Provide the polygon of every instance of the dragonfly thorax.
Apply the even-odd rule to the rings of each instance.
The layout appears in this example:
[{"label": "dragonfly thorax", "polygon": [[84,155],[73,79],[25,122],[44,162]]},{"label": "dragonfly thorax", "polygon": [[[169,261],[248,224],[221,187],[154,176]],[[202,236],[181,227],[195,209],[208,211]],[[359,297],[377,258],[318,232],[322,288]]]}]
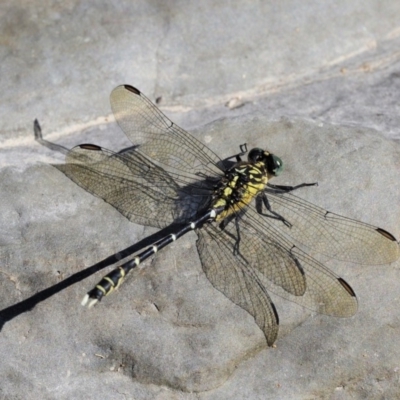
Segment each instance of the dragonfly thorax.
[{"label": "dragonfly thorax", "polygon": [[283,166],[281,159],[265,150],[258,148],[253,148],[248,155],[248,162],[239,162],[225,172],[225,176],[216,187],[212,204],[212,208],[224,208],[224,211],[217,215],[216,221],[220,221],[233,214],[238,212],[250,203],[252,199],[265,189],[268,180],[282,172]]},{"label": "dragonfly thorax", "polygon": [[217,209],[224,208],[223,212],[217,215],[216,221],[221,221],[231,214],[238,212],[251,202],[254,197],[264,189],[268,181],[268,173],[263,161],[254,163],[246,162],[240,162],[227,171],[224,177],[217,186],[214,192],[214,199],[212,204],[212,208]]}]

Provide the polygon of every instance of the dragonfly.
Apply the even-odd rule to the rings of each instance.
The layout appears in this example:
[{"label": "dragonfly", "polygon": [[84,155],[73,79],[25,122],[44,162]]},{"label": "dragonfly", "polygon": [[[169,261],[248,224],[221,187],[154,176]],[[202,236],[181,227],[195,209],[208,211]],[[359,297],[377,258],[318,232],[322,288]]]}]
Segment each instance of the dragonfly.
[{"label": "dragonfly", "polygon": [[283,161],[267,150],[259,148],[248,150],[246,145],[240,146],[240,153],[223,160],[203,143],[168,119],[155,105],[133,86],[121,85],[113,90],[110,97],[111,105],[116,121],[135,146],[117,153],[93,144],[81,144],[68,151],[65,164],[55,165],[59,170],[82,188],[110,204],[132,222],[162,229],[173,225],[176,229],[106,275],[83,297],[82,304],[91,307],[120,286],[129,272],[162,249],[194,229],[198,237],[196,244],[203,271],[212,285],[234,303],[248,312],[264,334],[268,345],[272,346],[278,338],[279,315],[269,293],[275,294],[318,313],[339,317],[350,317],[357,312],[357,298],[351,286],[310,254],[306,249],[346,262],[375,265],[391,263],[399,258],[400,248],[397,239],[386,230],[327,211],[294,195],[297,189],[316,185],[316,183],[304,183],[292,186],[274,185],[269,181],[283,172]]}]

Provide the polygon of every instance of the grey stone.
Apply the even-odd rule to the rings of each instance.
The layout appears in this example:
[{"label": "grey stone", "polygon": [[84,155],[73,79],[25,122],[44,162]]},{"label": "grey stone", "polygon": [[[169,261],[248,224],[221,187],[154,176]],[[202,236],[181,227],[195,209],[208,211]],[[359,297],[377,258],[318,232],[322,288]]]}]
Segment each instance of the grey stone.
[{"label": "grey stone", "polygon": [[297,195],[332,211],[379,226],[400,237],[399,176],[399,58],[398,3],[367,2],[287,2],[252,5],[242,1],[226,5],[209,1],[199,3],[175,2],[96,3],[91,5],[81,2],[1,3],[0,83],[3,91],[0,106],[0,314],[2,325],[0,345],[0,398],[47,399],[114,398],[156,399],[203,399],[394,398],[399,397],[399,358],[398,263],[385,266],[363,266],[323,259],[328,266],[352,285],[359,299],[359,312],[350,320],[313,315],[294,304],[275,298],[282,323],[277,348],[269,348],[253,319],[212,287],[204,275],[196,252],[194,232],[184,237],[133,273],[119,290],[89,311],[78,305],[81,298],[100,278],[106,269],[72,285],[66,279],[154,233],[154,229],[130,223],[113,208],[76,186],[48,163],[62,162],[63,155],[39,146],[33,141],[32,122],[37,117],[42,122],[45,138],[69,148],[80,143],[94,143],[117,150],[130,144],[109,116],[108,94],[118,84],[131,83],[153,99],[161,96],[160,108],[174,121],[200,139],[222,157],[237,153],[239,144],[269,148],[284,160],[286,170],[275,182],[283,184],[319,181],[318,188],[301,189]]},{"label": "grey stone", "polygon": [[[306,315],[300,307],[279,302],[283,333],[297,329],[277,343],[278,348],[263,352],[268,361],[255,357],[266,346],[264,337],[250,316],[230,302],[209,283],[202,272],[195,248],[194,232],[159,254],[157,258],[132,275],[119,290],[90,311],[79,307],[79,299],[100,277],[92,277],[53,296],[4,326],[2,335],[19,342],[17,354],[9,350],[9,357],[17,359],[21,351],[40,365],[28,379],[33,386],[35,379],[45,380],[50,388],[59,385],[59,375],[64,368],[100,381],[104,372],[111,371],[122,373],[137,383],[159,385],[186,392],[204,392],[227,384],[238,365],[251,358],[271,366],[259,368],[266,375],[260,386],[280,381],[274,370],[279,360],[271,361],[277,354],[289,352],[288,347],[298,354],[299,367],[302,359],[312,357],[311,363],[324,364],[327,356],[335,368],[340,364],[340,374],[349,367],[347,355],[350,351],[356,359],[368,351],[357,338],[375,343],[378,329],[383,336],[394,335],[396,328],[386,329],[392,318],[384,323],[378,311],[398,293],[395,283],[396,270],[391,267],[370,267],[335,264],[335,270],[354,286],[361,299],[361,311],[354,319],[332,321],[325,317],[318,317],[300,326],[298,312],[303,322]],[[318,181],[320,187],[303,189],[300,196],[329,209],[382,227],[396,233],[399,210],[391,207],[397,200],[397,192],[388,190],[396,170],[393,162],[400,156],[389,140],[380,138],[372,131],[285,119],[275,121],[254,114],[232,119],[222,119],[194,133],[222,155],[235,153],[234,143],[246,142],[251,146],[263,146],[280,155],[286,164],[286,172],[275,181],[282,184]],[[58,282],[68,276],[131,244],[143,235],[142,228],[127,221],[108,205],[84,192],[51,166],[36,165],[19,172],[5,167],[1,182],[7,182],[8,196],[15,200],[3,205],[3,214],[9,217],[16,246],[6,246],[2,258],[6,296],[1,299],[4,308]],[[387,369],[398,354],[381,344]],[[320,372],[322,381],[332,378],[333,371],[325,365],[325,372]],[[40,356],[44,349],[51,349],[51,353],[43,360]],[[377,268],[380,280],[389,281],[384,285],[377,282]],[[314,350],[322,358],[315,358],[310,353]],[[369,329],[361,321],[368,320]],[[288,358],[282,355],[285,366]]]}]

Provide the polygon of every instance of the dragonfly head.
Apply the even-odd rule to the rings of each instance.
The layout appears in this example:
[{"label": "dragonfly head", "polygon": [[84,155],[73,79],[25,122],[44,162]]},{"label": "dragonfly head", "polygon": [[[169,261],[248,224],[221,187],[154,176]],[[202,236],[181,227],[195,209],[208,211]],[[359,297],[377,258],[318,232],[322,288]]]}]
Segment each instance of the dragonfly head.
[{"label": "dragonfly head", "polygon": [[275,176],[279,175],[283,170],[283,163],[281,159],[273,154],[272,154],[265,150],[258,148],[254,148],[249,152],[248,157],[249,162],[254,162],[252,163],[260,162],[264,163],[267,170],[268,175]]}]

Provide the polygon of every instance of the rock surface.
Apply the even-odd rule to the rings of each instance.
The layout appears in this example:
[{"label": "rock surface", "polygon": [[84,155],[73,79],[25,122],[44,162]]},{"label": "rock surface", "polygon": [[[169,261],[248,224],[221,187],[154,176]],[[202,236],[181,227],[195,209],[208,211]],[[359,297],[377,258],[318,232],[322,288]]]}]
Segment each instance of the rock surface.
[{"label": "rock surface", "polygon": [[395,398],[399,396],[400,314],[396,303],[400,296],[398,262],[387,266],[364,266],[325,260],[328,266],[352,285],[359,299],[359,311],[354,318],[340,319],[314,315],[293,304],[276,299],[281,322],[280,336],[275,348],[269,348],[253,319],[212,287],[202,271],[196,248],[196,234],[188,234],[135,272],[119,290],[90,311],[78,305],[81,298],[100,278],[105,270],[93,275],[93,271],[112,263],[107,257],[143,240],[157,230],[130,223],[111,206],[83,191],[48,163],[63,162],[63,155],[40,146],[33,140],[32,123],[35,117],[42,122],[45,138],[69,148],[80,143],[94,143],[116,150],[130,145],[109,114],[108,95],[117,84],[131,83],[153,100],[161,96],[159,107],[174,121],[191,132],[223,158],[237,153],[240,143],[267,148],[283,158],[286,171],[275,182],[285,184],[319,181],[318,188],[302,189],[296,194],[329,210],[379,226],[400,237],[400,130],[399,5],[395,2],[301,2],[265,2],[258,6],[238,1],[226,6],[209,1],[199,3],[125,2],[112,5],[102,1],[92,5],[77,1],[16,3],[1,5],[0,81],[3,91],[0,106],[0,320],[2,325],[0,347],[0,398],[48,399],[119,398],[150,399],[300,399]]}]

